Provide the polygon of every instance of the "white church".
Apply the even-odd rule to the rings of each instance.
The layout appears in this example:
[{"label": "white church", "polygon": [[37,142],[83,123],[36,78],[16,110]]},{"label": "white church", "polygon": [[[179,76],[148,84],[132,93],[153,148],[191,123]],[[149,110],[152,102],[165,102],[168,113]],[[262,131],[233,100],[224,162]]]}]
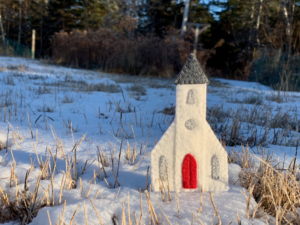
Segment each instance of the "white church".
[{"label": "white church", "polygon": [[176,113],[174,121],[167,130],[151,152],[151,185],[154,191],[159,191],[160,179],[166,182],[168,178],[170,191],[196,191],[202,189],[206,191],[228,191],[228,170],[227,153],[217,138],[210,126],[206,120],[206,99],[208,79],[204,73],[198,61],[194,55],[190,54],[189,58],[181,71],[177,76],[175,80],[176,88]]}]

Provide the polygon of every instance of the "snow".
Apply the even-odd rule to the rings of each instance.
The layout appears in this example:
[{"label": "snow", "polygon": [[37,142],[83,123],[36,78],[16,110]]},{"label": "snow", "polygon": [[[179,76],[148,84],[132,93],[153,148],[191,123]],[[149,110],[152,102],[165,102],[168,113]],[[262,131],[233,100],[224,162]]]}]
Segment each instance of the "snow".
[{"label": "snow", "polygon": [[264,91],[268,91],[272,90],[271,88],[264,85],[260,84],[256,82],[247,82],[235,80],[224,79],[220,78],[212,78],[213,81],[219,81],[220,83],[233,88],[244,89],[248,90],[252,90],[256,91],[259,90]]},{"label": "snow", "polygon": [[[0,57],[0,105],[7,101],[6,116],[4,120],[4,107],[0,108],[0,129],[1,133],[0,140],[4,147],[8,144],[11,148],[0,151],[0,187],[13,199],[15,195],[15,183],[10,187],[11,166],[16,162],[15,174],[18,180],[18,190],[23,190],[26,171],[31,168],[31,158],[35,165],[28,178],[28,192],[33,193],[41,170],[37,161],[34,144],[40,159],[44,162],[49,156],[49,148],[57,158],[57,164],[53,179],[55,205],[41,208],[37,215],[30,224],[48,224],[48,210],[52,224],[58,223],[59,216],[63,211],[63,204],[66,200],[66,205],[63,220],[68,225],[76,209],[80,205],[74,219],[73,224],[85,224],[84,203],[86,208],[88,224],[100,224],[90,200],[94,203],[103,223],[112,225],[112,215],[116,215],[121,225],[123,201],[125,199],[125,215],[128,222],[128,194],[130,202],[130,219],[134,222],[134,211],[139,222],[141,210],[139,189],[142,189],[142,203],[143,209],[142,224],[148,224],[149,217],[147,200],[143,192],[146,187],[147,170],[150,165],[150,153],[157,142],[173,121],[173,116],[160,113],[164,108],[174,106],[176,94],[173,80],[163,79],[133,77],[122,75],[113,75],[97,72],[60,67],[33,60],[9,57]],[[222,85],[208,86],[207,108],[223,105],[224,110],[249,110],[256,106],[252,104],[237,103],[233,100],[246,98],[258,95],[269,108],[270,115],[277,115],[280,107],[283,114],[288,111],[291,115],[300,114],[297,110],[300,95],[296,93],[286,93],[285,100],[281,103],[267,100],[266,96],[274,94],[272,89],[256,83],[215,79]],[[205,224],[217,223],[209,193],[203,193],[203,212],[199,213],[200,201],[200,192],[179,193],[180,219],[178,217],[176,194],[171,192],[171,202],[162,202],[160,193],[151,192],[151,200],[156,214],[160,215],[164,224],[168,224],[158,206],[160,206],[172,224],[191,224],[192,212]],[[218,210],[223,224],[229,224],[238,214],[243,224],[252,224],[252,219],[246,219],[246,202],[242,192],[243,188],[239,186],[238,175],[241,169],[238,164],[228,164],[229,190],[225,192],[213,192],[213,199]],[[73,146],[81,139],[82,135],[86,136],[77,149],[77,165],[78,177],[82,179],[83,197],[81,194],[79,178],[75,189],[67,189],[63,187],[61,205],[58,205],[63,174],[66,170],[65,158],[59,158],[56,142],[62,141],[65,157],[69,160],[74,157]],[[104,175],[101,170],[101,180],[97,179],[90,181],[103,165],[98,164],[97,157],[98,147],[109,159],[115,145],[114,176],[117,170],[120,147],[123,138],[119,172],[117,178],[121,187],[109,188],[103,179]],[[267,151],[287,166],[295,154],[295,144],[292,139],[297,135],[291,130],[281,145],[268,144],[264,146]],[[101,84],[114,84],[120,86],[123,91],[114,93],[95,91],[90,91],[88,85]],[[42,198],[51,181],[49,178],[40,181],[38,197]],[[110,166],[104,167],[107,174],[106,180],[110,186],[114,187],[115,182],[110,161]],[[136,160],[126,163],[125,156],[129,145],[132,154],[136,148]],[[145,96],[139,91],[126,90],[133,84],[145,87],[147,92]],[[227,151],[243,151],[241,146],[227,147]],[[264,133],[260,125],[255,125],[258,137]],[[12,128],[21,135],[14,142]],[[254,219],[254,224],[267,224],[263,219]],[[250,146],[257,156],[261,157],[262,152]],[[27,113],[31,121],[33,139],[28,121]],[[250,208],[256,208],[256,202],[252,199]],[[8,120],[11,125],[7,140]],[[71,124],[74,130],[73,135],[69,128]],[[244,130],[247,125],[245,122],[242,126]],[[243,136],[249,135],[249,129]],[[18,224],[18,222],[10,222],[9,224]],[[274,133],[280,130],[274,128]],[[94,198],[98,190],[97,199]],[[225,122],[231,124],[232,120]]]}]

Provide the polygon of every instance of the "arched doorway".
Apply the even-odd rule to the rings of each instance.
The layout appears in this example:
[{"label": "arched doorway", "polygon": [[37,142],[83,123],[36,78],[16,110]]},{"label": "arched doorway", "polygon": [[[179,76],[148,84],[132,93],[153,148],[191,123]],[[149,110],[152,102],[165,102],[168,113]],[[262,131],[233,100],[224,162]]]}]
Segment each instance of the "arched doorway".
[{"label": "arched doorway", "polygon": [[182,167],[182,182],[183,188],[188,189],[193,189],[197,188],[197,163],[194,157],[190,154],[189,154],[185,156]]}]

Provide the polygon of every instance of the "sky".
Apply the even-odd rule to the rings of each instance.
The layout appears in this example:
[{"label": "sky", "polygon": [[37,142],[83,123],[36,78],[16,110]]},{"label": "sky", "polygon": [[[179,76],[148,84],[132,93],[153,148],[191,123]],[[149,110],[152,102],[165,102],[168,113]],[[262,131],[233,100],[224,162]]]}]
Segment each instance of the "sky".
[{"label": "sky", "polygon": [[[218,15],[215,14],[215,12],[218,12],[222,10],[222,7],[220,6],[221,7],[217,6],[210,6],[210,10],[213,14],[216,20],[217,18],[218,20]],[[207,4],[208,3],[212,1],[210,0],[204,0],[200,1],[203,2]],[[221,2],[227,2],[227,0],[218,0]]]}]

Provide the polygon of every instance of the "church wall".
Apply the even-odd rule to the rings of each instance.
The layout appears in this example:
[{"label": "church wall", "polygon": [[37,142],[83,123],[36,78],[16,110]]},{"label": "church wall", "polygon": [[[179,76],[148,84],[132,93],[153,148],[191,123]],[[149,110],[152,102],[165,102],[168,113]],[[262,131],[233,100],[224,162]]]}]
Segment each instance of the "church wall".
[{"label": "church wall", "polygon": [[[176,114],[175,121],[176,125],[175,154],[176,159],[175,162],[175,185],[178,191],[193,191],[197,189],[182,189],[182,164],[185,156],[190,153],[196,159],[197,163],[198,190],[203,182],[202,172],[204,168],[204,162],[206,159],[205,154],[206,144],[205,137],[206,133],[204,124],[206,123],[206,84],[186,84],[182,85],[176,85]],[[195,104],[188,104],[187,100],[188,92],[191,90],[195,90],[196,95],[196,99]],[[194,122],[188,121],[193,120]]]},{"label": "church wall", "polygon": [[[206,121],[204,125],[206,132],[206,134],[205,134],[207,142],[209,143],[206,150],[207,154],[206,153],[207,160],[205,160],[204,165],[203,176],[204,184],[206,185],[203,186],[204,190],[209,191],[227,191],[228,189],[228,164],[227,153],[217,138],[210,126]],[[219,165],[219,179],[214,179],[212,175],[212,157],[217,157],[218,159]]]},{"label": "church wall", "polygon": [[[171,191],[175,190],[174,187],[174,152],[175,142],[174,144],[175,136],[175,123],[173,122],[169,127],[157,144],[155,146],[151,153],[151,185],[154,191],[159,191],[159,175],[160,171],[161,157],[164,156],[167,163],[168,169],[168,174],[170,189]],[[167,184],[167,180],[165,180],[164,182],[165,186]]]}]

